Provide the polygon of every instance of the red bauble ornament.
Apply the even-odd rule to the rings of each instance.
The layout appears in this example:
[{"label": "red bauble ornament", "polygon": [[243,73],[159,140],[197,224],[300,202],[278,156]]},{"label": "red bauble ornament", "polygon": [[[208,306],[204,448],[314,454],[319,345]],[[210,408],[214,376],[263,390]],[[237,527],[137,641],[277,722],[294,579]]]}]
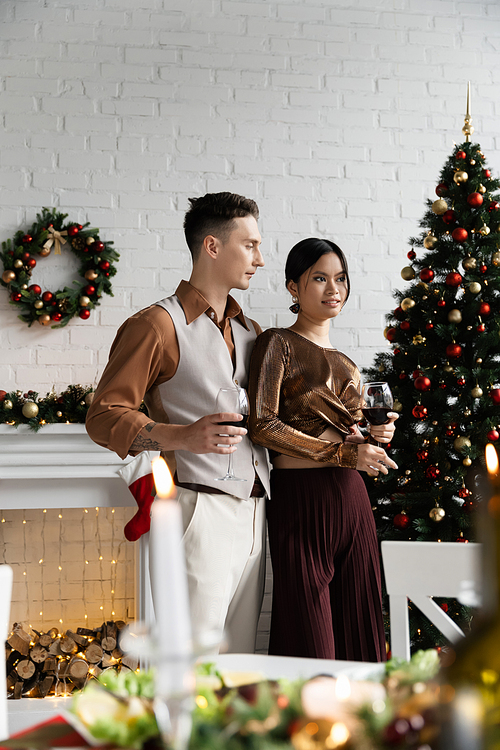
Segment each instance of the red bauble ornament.
[{"label": "red bauble ornament", "polygon": [[402,320],[404,319],[406,314],[404,310],[399,306],[393,311],[393,313],[397,320]]},{"label": "red bauble ornament", "polygon": [[17,302],[19,302],[22,298],[22,297],[21,293],[17,292],[12,292],[10,296],[12,301]]},{"label": "red bauble ornament", "polygon": [[485,302],[481,302],[479,309],[479,314],[485,316],[489,315],[491,311],[491,308],[489,304]]},{"label": "red bauble ornament", "polygon": [[444,307],[446,304],[445,300],[443,299],[439,299],[437,303],[438,307]]},{"label": "red bauble ornament", "polygon": [[488,169],[484,169],[483,172],[484,176],[488,178],[491,177],[491,171]]},{"label": "red bauble ornament", "polygon": [[434,328],[434,324],[432,322],[428,322],[426,325],[426,330],[432,330]]},{"label": "red bauble ornament", "polygon": [[500,388],[494,388],[496,389],[492,389],[489,391],[489,395],[492,400],[496,405],[500,405]]},{"label": "red bauble ornament", "polygon": [[397,335],[397,330],[392,327],[387,330],[386,335],[387,340],[390,342],[394,341]]},{"label": "red bauble ornament", "polygon": [[442,218],[445,224],[449,225],[455,222],[456,220],[456,214],[454,210],[452,209],[448,209],[442,216]]},{"label": "red bauble ornament", "polygon": [[49,291],[45,291],[42,296],[42,300],[47,303],[51,301],[53,298],[53,293]]},{"label": "red bauble ornament", "polygon": [[495,429],[491,429],[487,434],[487,439],[491,442],[497,442],[500,437],[500,433]]},{"label": "red bauble ornament", "polygon": [[420,391],[426,391],[430,389],[431,387],[431,382],[429,378],[425,376],[420,376],[418,377],[417,377],[414,383],[416,389]]},{"label": "red bauble ornament", "polygon": [[458,150],[456,154],[456,158],[462,160],[466,158],[466,152],[462,150]]},{"label": "red bauble ornament", "polygon": [[441,472],[438,466],[434,465],[430,465],[425,471],[425,474],[428,479],[436,479],[440,476]]},{"label": "red bauble ornament", "polygon": [[85,320],[89,318],[90,316],[90,310],[87,308],[82,308],[79,312],[79,317],[83,320]]},{"label": "red bauble ornament", "polygon": [[457,384],[462,387],[466,384],[465,378],[461,377],[457,379]]},{"label": "red bauble ornament", "polygon": [[488,207],[488,211],[490,211],[490,212],[498,210],[500,207],[500,203],[496,201],[492,201]]},{"label": "red bauble ornament", "polygon": [[108,261],[104,260],[99,263],[99,267],[103,270],[106,271],[109,269],[110,265],[110,264]]},{"label": "red bauble ornament", "polygon": [[426,407],[420,404],[415,405],[412,410],[412,415],[417,419],[422,419],[420,420],[426,419],[428,411]]},{"label": "red bauble ornament", "polygon": [[37,262],[35,258],[30,257],[27,261],[26,259],[26,266],[27,266],[31,269],[35,267],[37,264]]},{"label": "red bauble ornament", "polygon": [[458,496],[462,498],[464,498],[468,497],[469,494],[471,494],[469,490],[467,488],[463,487],[458,491]]},{"label": "red bauble ornament", "polygon": [[399,355],[401,351],[399,348],[395,348],[393,351],[394,355]]},{"label": "red bauble ornament", "polygon": [[424,374],[423,373],[420,369],[419,369],[413,370],[412,377],[414,380]]},{"label": "red bauble ornament", "polygon": [[401,322],[400,326],[401,330],[406,331],[407,331],[410,329],[410,325],[409,321],[405,320]]},{"label": "red bauble ornament", "polygon": [[32,236],[28,234],[27,234],[22,237],[22,242],[24,243],[28,243],[32,242]]},{"label": "red bauble ornament", "polygon": [[463,502],[462,508],[465,513],[470,513],[475,510],[476,507],[474,502],[472,501],[474,500],[467,500]]},{"label": "red bauble ornament", "polygon": [[483,201],[483,197],[481,193],[475,192],[470,194],[467,198],[467,203],[473,207],[478,207],[482,205]]},{"label": "red bauble ornament", "polygon": [[421,280],[425,282],[431,282],[434,278],[434,271],[430,268],[425,268],[421,270],[419,275]]},{"label": "red bauble ornament", "polygon": [[486,273],[487,269],[486,263],[485,265],[484,263],[480,265],[479,269],[482,274]]},{"label": "red bauble ornament", "polygon": [[457,287],[461,284],[462,280],[462,276],[458,272],[454,271],[455,272],[450,272],[446,277],[445,283],[450,286],[453,287]]},{"label": "red bauble ornament", "polygon": [[399,379],[402,380],[406,380],[408,376],[407,375],[405,372],[401,372],[399,375]]},{"label": "red bauble ornament", "polygon": [[33,284],[28,287],[28,291],[30,291],[37,295],[40,295],[41,293],[41,287],[35,284]]},{"label": "red bauble ornament", "polygon": [[103,242],[99,241],[95,241],[97,242],[93,243],[93,249],[99,251],[100,251],[104,250],[105,246]]},{"label": "red bauble ornament", "polygon": [[94,294],[96,290],[94,286],[92,285],[87,285],[83,290],[85,295],[90,296]]},{"label": "red bauble ornament", "polygon": [[467,230],[461,227],[457,227],[457,228],[453,230],[452,235],[453,239],[458,242],[463,242],[467,239],[468,235],[468,234]]},{"label": "red bauble ornament", "polygon": [[482,323],[477,326],[477,331],[481,333],[485,332],[486,329],[485,324]]},{"label": "red bauble ornament", "polygon": [[24,251],[26,252],[23,252],[21,257],[23,261],[27,261],[31,256],[29,251]]},{"label": "red bauble ornament", "polygon": [[69,227],[67,231],[68,236],[71,237],[72,237],[79,233],[77,232],[79,231],[78,226],[74,225],[73,225]]},{"label": "red bauble ornament", "polygon": [[410,260],[414,260],[416,257],[416,253],[414,250],[410,250],[407,254],[408,259]]},{"label": "red bauble ornament", "polygon": [[440,197],[444,195],[448,192],[448,188],[446,184],[444,183],[439,183],[435,189],[436,194]]},{"label": "red bauble ornament", "polygon": [[442,380],[439,384],[439,388],[442,389],[446,389],[447,387],[446,383],[443,381]]},{"label": "red bauble ornament", "polygon": [[393,522],[394,526],[402,530],[406,529],[409,525],[411,521],[409,517],[404,513],[399,513],[394,517]]},{"label": "red bauble ornament", "polygon": [[445,602],[444,602],[439,605],[442,608],[445,613],[448,612],[449,607],[447,603]]},{"label": "red bauble ornament", "polygon": [[425,449],[420,449],[422,450],[417,451],[417,459],[420,461],[424,461],[428,460],[429,456],[429,452]]},{"label": "red bauble ornament", "polygon": [[60,322],[62,319],[62,314],[59,312],[55,312],[51,314],[51,317],[54,322]]},{"label": "red bauble ornament", "polygon": [[456,539],[456,542],[461,543],[468,543],[469,540],[465,538],[462,536],[461,536]]},{"label": "red bauble ornament", "polygon": [[455,343],[451,343],[453,344],[449,344],[446,348],[446,353],[449,358],[458,358],[461,356],[462,350],[461,346]]}]

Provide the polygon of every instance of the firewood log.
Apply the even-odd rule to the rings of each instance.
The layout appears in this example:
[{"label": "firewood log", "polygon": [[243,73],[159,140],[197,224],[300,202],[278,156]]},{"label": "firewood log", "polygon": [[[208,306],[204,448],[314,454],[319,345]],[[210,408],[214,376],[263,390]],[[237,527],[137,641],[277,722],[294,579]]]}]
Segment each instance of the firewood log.
[{"label": "firewood log", "polygon": [[85,657],[89,663],[94,664],[98,664],[102,659],[103,651],[99,643],[93,641],[89,645],[85,651]]},{"label": "firewood log", "polygon": [[116,638],[115,638],[111,636],[107,636],[102,638],[101,645],[103,650],[107,652],[112,652],[116,647],[117,643]]},{"label": "firewood log", "polygon": [[34,674],[36,669],[35,665],[32,661],[28,659],[23,660],[18,662],[15,668],[15,670],[19,676],[23,680],[29,680]]},{"label": "firewood log", "polygon": [[138,666],[138,662],[137,658],[129,655],[125,655],[127,656],[123,656],[121,663],[123,667],[129,668],[133,671],[135,671],[136,670]]},{"label": "firewood log", "polygon": [[58,662],[56,657],[54,656],[48,656],[45,660],[44,664],[43,665],[43,671],[47,673],[48,672],[55,672],[57,665]]},{"label": "firewood log", "polygon": [[46,658],[47,658],[48,654],[47,650],[38,644],[36,644],[31,650],[29,655],[32,661],[38,664],[45,662]]},{"label": "firewood log", "polygon": [[42,698],[46,697],[52,687],[54,683],[55,677],[52,675],[47,675],[40,681],[37,687],[38,693],[38,697]]},{"label": "firewood log", "polygon": [[14,629],[7,640],[7,642],[13,649],[19,651],[23,656],[27,656],[29,654],[30,644],[31,639],[29,634],[20,627]]},{"label": "firewood log", "polygon": [[78,651],[78,647],[74,640],[66,635],[60,639],[59,647],[62,653],[66,655],[73,654]]},{"label": "firewood log", "polygon": [[77,644],[82,647],[86,647],[89,643],[88,638],[72,631],[71,630],[67,630],[66,632],[66,636],[70,638]]}]

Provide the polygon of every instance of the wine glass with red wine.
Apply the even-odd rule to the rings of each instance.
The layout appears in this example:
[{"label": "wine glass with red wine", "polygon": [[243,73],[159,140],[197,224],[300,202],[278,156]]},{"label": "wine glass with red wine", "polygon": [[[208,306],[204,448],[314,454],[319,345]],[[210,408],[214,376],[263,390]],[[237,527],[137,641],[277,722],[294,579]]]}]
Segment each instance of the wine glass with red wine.
[{"label": "wine glass with red wine", "polygon": [[393,408],[393,398],[388,382],[370,382],[364,384],[362,390],[362,412],[366,420],[375,427],[389,422],[388,414]]},{"label": "wine glass with red wine", "polygon": [[[241,414],[243,419],[239,421],[225,422],[219,424],[230,425],[237,427],[246,428],[249,411],[249,403],[247,394],[245,390],[237,386],[227,388],[220,388],[216,400],[216,412],[228,412]],[[217,478],[217,481],[246,481],[245,479],[237,477],[234,473],[233,468],[233,453],[229,454],[228,468],[225,476]]]}]

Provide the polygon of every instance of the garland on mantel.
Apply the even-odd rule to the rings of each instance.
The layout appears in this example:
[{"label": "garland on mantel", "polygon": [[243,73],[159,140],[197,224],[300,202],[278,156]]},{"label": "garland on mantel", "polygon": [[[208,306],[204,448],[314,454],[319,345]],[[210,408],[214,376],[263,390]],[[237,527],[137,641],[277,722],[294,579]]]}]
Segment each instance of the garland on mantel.
[{"label": "garland on mantel", "polygon": [[[8,392],[0,389],[0,422],[17,427],[22,424],[26,424],[35,432],[45,425],[51,424],[74,423],[85,423],[87,412],[93,400],[95,391],[94,386],[68,385],[66,389],[58,395],[54,388],[44,397],[39,397],[37,392],[30,390],[24,393],[20,390]],[[149,414],[143,401],[138,410],[143,413]]]},{"label": "garland on mantel", "polygon": [[84,423],[88,409],[93,400],[94,390],[93,386],[70,385],[59,396],[54,389],[44,397],[39,397],[38,393],[32,390],[24,393],[19,390],[8,392],[0,389],[0,423],[5,423],[17,427],[22,424],[27,424],[35,433],[46,424],[75,423]]}]

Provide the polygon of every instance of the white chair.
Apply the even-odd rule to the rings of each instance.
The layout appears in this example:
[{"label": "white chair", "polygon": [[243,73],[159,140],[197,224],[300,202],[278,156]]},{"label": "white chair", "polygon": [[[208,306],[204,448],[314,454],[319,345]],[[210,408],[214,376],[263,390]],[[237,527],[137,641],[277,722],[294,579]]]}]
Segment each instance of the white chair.
[{"label": "white chair", "polygon": [[[0,644],[5,642],[9,632],[9,625],[12,588],[13,572],[11,567],[7,565],[0,565]],[[0,740],[7,739],[9,735],[8,728],[7,705],[7,696],[6,677],[5,660],[2,647],[2,658],[0,658]]]},{"label": "white chair", "polygon": [[[431,622],[452,642],[464,636],[463,632],[431,597],[439,597],[462,598],[462,603],[472,603],[470,598],[471,590],[479,593],[481,582],[481,545],[472,543],[458,543],[402,541],[383,541],[381,545],[384,571],[387,590],[389,597],[391,645],[392,655],[410,660],[410,642],[408,604],[409,598]],[[468,602],[464,601],[464,595],[469,597]]]}]

